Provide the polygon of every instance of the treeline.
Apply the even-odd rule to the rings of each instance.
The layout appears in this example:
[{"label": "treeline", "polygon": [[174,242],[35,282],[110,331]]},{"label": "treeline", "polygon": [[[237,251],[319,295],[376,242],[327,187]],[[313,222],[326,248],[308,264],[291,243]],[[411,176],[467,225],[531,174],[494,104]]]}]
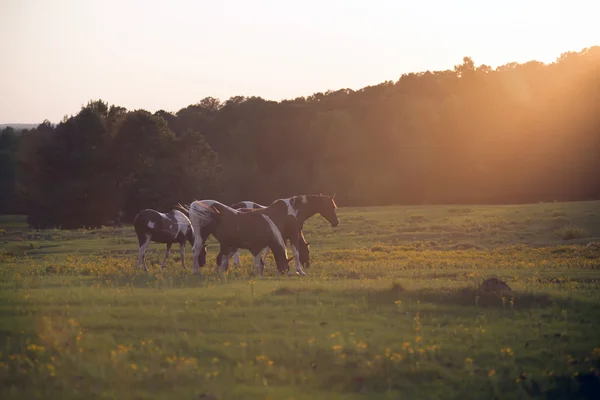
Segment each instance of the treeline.
[{"label": "treeline", "polygon": [[600,199],[600,47],[596,46],[579,52],[564,53],[552,65],[534,61],[523,64],[512,63],[493,69],[485,65],[477,66],[468,56],[452,70],[405,74],[396,82],[387,82],[357,90],[339,90],[278,102],[255,97],[234,97],[224,102],[208,97],[173,114],[162,110],[152,114],[143,110],[132,111],[100,101],[91,101],[75,115],[65,119],[56,126],[46,122],[33,129],[18,132],[6,127],[0,137],[0,213],[26,213],[35,226],[92,227],[130,219],[143,208],[169,209],[177,203],[212,197],[229,203],[249,199],[263,203],[301,193],[334,193],[339,205],[486,203],[508,203]]}]

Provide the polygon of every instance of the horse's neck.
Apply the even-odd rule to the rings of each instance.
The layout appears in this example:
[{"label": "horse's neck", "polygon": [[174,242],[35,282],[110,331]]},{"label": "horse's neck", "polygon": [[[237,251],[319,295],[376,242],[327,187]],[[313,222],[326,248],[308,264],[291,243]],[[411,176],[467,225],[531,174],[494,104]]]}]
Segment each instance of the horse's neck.
[{"label": "horse's neck", "polygon": [[306,203],[300,205],[298,213],[297,218],[300,223],[304,223],[305,221],[313,216],[319,212],[317,200],[314,200],[309,197]]},{"label": "horse's neck", "polygon": [[287,255],[285,247],[281,247],[281,246],[278,239],[273,234],[272,236],[270,248],[272,253],[275,259],[276,264],[278,265],[287,261]]}]

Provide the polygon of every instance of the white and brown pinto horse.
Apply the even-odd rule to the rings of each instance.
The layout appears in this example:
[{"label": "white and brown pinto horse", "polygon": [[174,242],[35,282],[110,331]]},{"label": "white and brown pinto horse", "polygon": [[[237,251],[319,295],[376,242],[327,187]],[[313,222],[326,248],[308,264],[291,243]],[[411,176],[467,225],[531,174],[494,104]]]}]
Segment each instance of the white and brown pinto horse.
[{"label": "white and brown pinto horse", "polygon": [[[160,267],[164,268],[172,244],[176,242],[180,244],[181,265],[185,268],[184,256],[185,250],[185,244],[188,240],[193,247],[194,243],[194,230],[189,219],[185,214],[178,210],[173,210],[167,213],[162,213],[152,209],[145,209],[135,216],[133,223],[139,244],[138,261],[137,266],[147,271],[145,260],[145,253],[149,246],[151,241],[158,243],[166,243],[165,257]],[[204,258],[206,253],[204,248]]]},{"label": "white and brown pinto horse", "polygon": [[[328,196],[320,194],[318,195],[300,195],[285,199],[280,200],[286,204],[289,215],[295,217],[299,225],[297,232],[298,235],[302,231],[304,222],[315,214],[319,214],[329,222],[332,227],[336,227],[340,224],[336,212],[337,206],[334,200],[335,196]],[[298,247],[291,239],[292,250],[296,260],[296,272],[301,275],[306,275],[300,265],[298,253]]]},{"label": "white and brown pinto horse", "polygon": [[220,271],[227,270],[229,259],[238,248],[249,249],[255,258],[255,273],[262,275],[264,271],[264,266],[261,262],[260,252],[266,247],[270,247],[275,259],[278,271],[282,273],[289,271],[289,262],[293,257],[288,259],[286,247],[282,234],[287,224],[288,229],[292,229],[295,221],[289,218],[285,203],[277,202],[263,209],[250,210],[242,212],[214,200],[204,200],[193,202],[185,208],[188,212],[195,235],[195,243],[193,247],[193,273],[199,274],[201,251],[207,238],[211,233],[220,243],[220,251],[227,255],[221,259]]}]

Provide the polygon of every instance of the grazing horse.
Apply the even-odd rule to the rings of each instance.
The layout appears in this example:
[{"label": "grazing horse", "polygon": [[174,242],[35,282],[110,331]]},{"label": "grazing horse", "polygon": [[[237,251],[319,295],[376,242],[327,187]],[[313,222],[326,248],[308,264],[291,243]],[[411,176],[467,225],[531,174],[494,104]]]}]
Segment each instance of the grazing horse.
[{"label": "grazing horse", "polygon": [[[298,249],[298,258],[301,265],[306,268],[310,268],[310,254],[309,247],[310,243],[307,243],[305,239],[302,231],[299,232]],[[231,207],[238,210],[261,209],[267,208],[265,206],[251,201],[243,201],[233,204]],[[239,253],[237,249],[233,257],[233,265],[240,264]],[[271,250],[267,247],[264,251],[262,258],[262,263],[266,264],[267,257],[270,251]],[[220,264],[220,258],[224,255],[220,252],[217,256],[217,264]],[[288,238],[284,238],[284,240]]]},{"label": "grazing horse", "polygon": [[263,209],[251,210],[244,212],[234,209],[214,200],[203,200],[195,201],[187,208],[195,235],[195,243],[193,247],[194,273],[199,275],[199,262],[200,250],[204,245],[206,239],[211,233],[220,243],[221,247],[220,251],[226,255],[222,258],[220,267],[222,271],[228,268],[228,260],[238,248],[243,248],[251,251],[255,260],[255,273],[262,275],[265,267],[261,263],[260,251],[267,246],[271,248],[276,262],[278,271],[282,273],[289,270],[289,262],[293,257],[288,259],[286,247],[281,233],[287,225],[289,230],[290,222],[284,202],[275,203]]},{"label": "grazing horse", "polygon": [[[298,246],[300,233],[306,220],[318,213],[329,222],[332,227],[336,227],[340,224],[336,212],[337,206],[334,200],[335,196],[328,196],[320,194],[318,195],[299,195],[284,199],[277,200],[273,203],[282,202],[286,205],[287,209],[288,215],[295,217],[299,225],[298,229],[284,232],[284,239],[290,239],[291,244],[296,266],[296,272],[300,275],[306,275],[301,267]],[[268,252],[268,248],[265,254],[265,259]]]},{"label": "grazing horse", "polygon": [[[145,260],[145,253],[149,246],[151,241],[158,243],[166,243],[165,257],[160,267],[164,268],[172,244],[177,241],[180,245],[180,251],[182,267],[185,268],[184,255],[185,244],[187,240],[194,247],[194,230],[189,219],[185,214],[178,210],[173,210],[165,214],[152,209],[145,209],[135,216],[133,223],[139,244],[138,264],[138,268],[142,268],[147,271]],[[203,249],[205,257],[205,249]]]}]

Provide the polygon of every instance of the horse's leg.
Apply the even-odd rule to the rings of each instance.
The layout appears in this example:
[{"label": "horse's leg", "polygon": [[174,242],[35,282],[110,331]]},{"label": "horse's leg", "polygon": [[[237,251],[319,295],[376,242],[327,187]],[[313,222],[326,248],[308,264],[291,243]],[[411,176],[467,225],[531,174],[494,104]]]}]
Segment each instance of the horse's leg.
[{"label": "horse's leg", "polygon": [[302,269],[299,258],[298,244],[298,240],[297,235],[295,240],[291,238],[290,237],[290,241],[294,257],[296,268],[296,273],[302,276],[306,276],[306,274]]},{"label": "horse's leg", "polygon": [[151,234],[146,234],[145,237],[145,241],[141,245],[139,249],[138,258],[138,268],[142,269],[147,272],[148,270],[145,263],[145,253],[150,244],[151,238]]},{"label": "horse's leg", "polygon": [[221,272],[225,272],[228,268],[229,259],[232,257],[232,252],[227,249],[223,247],[222,246],[221,250],[223,253],[223,255],[221,259],[220,271],[219,272],[219,267],[217,265],[217,273]]},{"label": "horse's leg", "polygon": [[254,254],[255,274],[256,275],[258,275],[263,276],[264,272],[264,266],[262,263],[261,254],[260,250],[255,256]]},{"label": "horse's leg", "polygon": [[233,264],[236,265],[240,265],[240,260],[239,249],[237,249],[233,256]]},{"label": "horse's leg", "polygon": [[182,268],[186,269],[184,260],[185,252],[185,242],[181,243],[180,244],[180,253]]},{"label": "horse's leg", "polygon": [[169,254],[172,243],[171,244],[170,242],[166,244],[166,248],[165,255],[163,262],[161,264],[161,268],[165,269],[165,264]]},{"label": "horse's leg", "polygon": [[199,266],[199,259],[200,253],[203,247],[203,239],[199,232],[195,235],[195,237],[194,244],[192,249],[193,255],[193,274],[198,275],[200,275]]},{"label": "horse's leg", "polygon": [[266,247],[264,250],[263,257],[263,264],[266,265],[267,257],[270,251],[271,251],[270,247]]}]

